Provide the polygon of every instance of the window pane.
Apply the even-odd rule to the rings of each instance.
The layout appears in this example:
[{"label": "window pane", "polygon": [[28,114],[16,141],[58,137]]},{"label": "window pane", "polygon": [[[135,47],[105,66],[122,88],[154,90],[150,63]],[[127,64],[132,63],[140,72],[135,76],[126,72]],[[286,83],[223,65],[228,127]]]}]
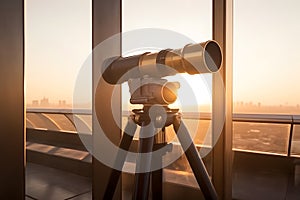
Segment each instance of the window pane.
[{"label": "window pane", "polygon": [[300,156],[300,125],[294,125],[294,129],[293,136],[292,145],[291,154],[296,156]]},{"label": "window pane", "polygon": [[58,1],[46,0],[25,0],[25,59],[26,81],[26,100],[28,108],[34,108],[38,107],[47,108],[71,108],[72,105],[73,91],[78,72],[84,62],[92,49],[91,42],[91,0],[84,1],[80,0],[62,0]]},{"label": "window pane", "polygon": [[185,0],[183,4],[181,0],[163,0],[165,1],[157,0],[148,1],[134,0],[122,0],[123,13],[122,22],[122,31],[128,31],[141,28],[159,28],[172,30],[185,35],[194,40],[198,42],[206,40],[211,39],[212,35],[212,2],[209,0]]},{"label": "window pane", "polygon": [[271,153],[287,155],[287,150],[290,125],[284,124],[277,124],[259,123],[237,122],[233,122],[233,148],[236,149],[250,151],[266,153]]},{"label": "window pane", "polygon": [[[132,31],[136,29],[148,28],[165,29],[172,31],[176,34],[179,34],[190,39],[189,42],[193,41],[197,43],[212,39],[212,2],[209,0],[188,0],[183,3],[178,0],[168,0],[164,1],[158,0],[149,1],[131,0],[122,0],[122,28],[123,32]],[[211,85],[211,75],[195,75],[193,76],[185,77],[188,81],[190,87],[195,91],[198,101],[200,98],[201,103],[206,104],[205,109],[206,113],[210,111],[211,95],[207,90],[207,85]],[[130,110],[129,101],[130,97],[128,85],[126,83],[122,85],[122,100],[123,110]],[[122,50],[125,56],[129,51],[138,50],[138,53],[153,51],[158,51],[157,46],[147,47],[147,49],[128,49],[123,39]],[[169,48],[168,43],[175,45],[179,45],[177,41],[161,41],[160,36],[155,35],[155,40],[157,40],[161,49],[165,49]],[[181,89],[178,90],[178,99],[182,104],[184,97],[188,96],[187,92],[183,92],[184,85],[181,85]],[[178,76],[168,77],[169,80],[176,81],[184,79]],[[187,105],[180,105],[184,112],[195,104],[191,106]],[[146,40],[154,39],[148,36],[144,39]],[[175,48],[182,48],[186,43],[177,47]],[[188,110],[193,112],[193,109]],[[208,81],[205,83],[204,79]],[[161,36],[166,40],[165,37]]]},{"label": "window pane", "polygon": [[[124,32],[144,28],[151,28],[162,29],[171,31],[175,34],[180,34],[190,39],[188,43],[197,43],[212,39],[212,1],[208,0],[187,0],[183,3],[179,0],[154,0],[150,1],[130,0],[122,0],[122,29]],[[168,81],[181,81],[181,89],[178,90],[178,99],[180,103],[175,102],[172,108],[180,108],[183,114],[186,112],[199,112],[195,107],[206,108],[202,112],[211,112],[211,95],[208,90],[207,85],[211,85],[211,75],[204,75],[184,76],[188,83],[188,87],[194,91],[194,94],[188,94],[183,84],[179,75],[168,77]],[[185,178],[185,182],[190,186],[195,185],[196,181],[191,172],[190,166],[183,155],[174,163],[169,167],[173,170],[165,174],[167,180],[179,184],[183,184],[180,178]],[[174,40],[160,39],[160,35],[156,36],[151,35],[143,38],[147,40],[155,38],[162,46],[153,46],[142,49],[140,48],[134,53],[132,49],[128,49],[123,39],[122,52],[125,57],[128,54],[136,54],[146,52],[151,52],[169,48],[182,48],[185,44],[179,45],[178,40]],[[199,119],[186,119],[182,117],[192,135],[196,135],[195,140],[197,144],[203,144],[203,134],[208,128],[208,121],[201,120],[199,125]],[[127,83],[122,85],[122,110],[127,111],[132,109],[132,105],[129,104],[130,95]],[[172,126],[166,127],[166,136],[168,141],[175,140],[174,148],[178,148],[178,142]],[[190,95],[195,95],[202,104],[195,102],[191,105],[191,100],[187,99],[185,104],[183,99]],[[123,116],[122,123],[123,129],[126,124],[127,118]],[[139,128],[134,136],[137,137]],[[173,46],[169,46],[168,41]],[[208,167],[208,172],[212,171]],[[198,124],[199,129],[196,128]]]},{"label": "window pane", "polygon": [[233,73],[233,88],[234,112],[240,112],[247,113],[251,112],[258,113],[300,113],[300,92],[295,92],[300,90],[299,78],[300,70],[299,50],[300,42],[300,25],[299,21],[300,15],[300,1],[296,0],[282,1],[284,0],[262,0],[264,1],[254,0],[250,1],[246,0],[236,0],[234,3],[234,30]]}]

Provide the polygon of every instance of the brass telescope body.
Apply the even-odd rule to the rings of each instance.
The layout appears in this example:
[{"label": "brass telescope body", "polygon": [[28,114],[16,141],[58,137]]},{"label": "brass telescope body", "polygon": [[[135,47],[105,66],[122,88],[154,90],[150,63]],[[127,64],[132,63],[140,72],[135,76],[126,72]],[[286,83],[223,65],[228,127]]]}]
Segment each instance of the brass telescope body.
[{"label": "brass telescope body", "polygon": [[218,71],[222,64],[222,53],[219,45],[216,41],[210,40],[205,42],[196,44],[189,44],[180,49],[168,49],[153,53],[147,53],[126,57],[115,57],[107,59],[104,64],[104,68],[103,77],[105,81],[111,84],[119,84],[129,80],[129,79],[142,78],[146,76],[159,78],[172,75],[179,73],[197,74],[206,73],[213,73]]}]

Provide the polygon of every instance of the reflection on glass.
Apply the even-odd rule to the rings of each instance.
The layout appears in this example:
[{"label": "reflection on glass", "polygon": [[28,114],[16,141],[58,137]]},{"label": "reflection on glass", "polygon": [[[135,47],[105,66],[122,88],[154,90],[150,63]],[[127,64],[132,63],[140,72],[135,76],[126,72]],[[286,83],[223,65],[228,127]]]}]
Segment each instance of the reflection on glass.
[{"label": "reflection on glass", "polygon": [[233,122],[233,148],[236,149],[249,151],[269,153],[279,154],[283,155],[287,155],[288,137],[289,135],[290,125],[286,124],[275,124],[259,123],[237,122]]},{"label": "reflection on glass", "polygon": [[294,129],[293,136],[292,144],[291,149],[292,147],[291,151],[291,155],[298,156],[300,156],[300,125],[294,125]]}]

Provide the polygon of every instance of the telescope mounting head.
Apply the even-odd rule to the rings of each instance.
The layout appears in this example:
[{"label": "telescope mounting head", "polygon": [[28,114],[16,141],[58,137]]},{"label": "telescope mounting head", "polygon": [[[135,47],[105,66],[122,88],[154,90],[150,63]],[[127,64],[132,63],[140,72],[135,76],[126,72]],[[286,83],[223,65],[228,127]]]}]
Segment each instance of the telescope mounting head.
[{"label": "telescope mounting head", "polygon": [[142,104],[145,106],[149,106],[157,104],[166,106],[175,102],[177,98],[177,90],[178,90],[180,86],[179,82],[169,82],[165,79],[153,77],[145,76],[144,77],[136,79],[132,79],[128,80],[128,83],[131,96],[130,101],[131,104]]}]

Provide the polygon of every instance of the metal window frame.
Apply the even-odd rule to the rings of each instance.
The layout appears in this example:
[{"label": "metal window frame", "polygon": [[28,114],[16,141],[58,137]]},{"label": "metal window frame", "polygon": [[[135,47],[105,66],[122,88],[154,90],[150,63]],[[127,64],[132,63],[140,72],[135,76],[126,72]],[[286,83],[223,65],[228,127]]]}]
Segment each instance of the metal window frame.
[{"label": "metal window frame", "polygon": [[223,65],[220,71],[223,81],[225,92],[220,90],[219,85],[220,83],[215,74],[213,77],[213,101],[212,108],[213,112],[212,131],[217,130],[218,123],[216,124],[220,119],[218,115],[213,114],[217,112],[225,112],[225,122],[221,134],[218,138],[218,140],[212,151],[212,179],[220,199],[232,199],[232,164],[233,160],[232,141],[232,73],[232,45],[233,33],[232,29],[233,17],[233,0],[213,0],[213,39],[219,42],[223,52]]},{"label": "metal window frame", "polygon": [[23,0],[2,0],[0,3],[0,39],[1,43],[0,48],[0,81],[1,101],[0,106],[1,110],[0,119],[1,132],[0,136],[1,160],[1,168],[0,175],[1,179],[0,184],[0,199],[25,199],[25,193],[25,125],[24,90],[24,4]]},{"label": "metal window frame", "polygon": [[[122,16],[121,12],[122,0],[92,0],[92,47],[93,49],[100,43],[106,39],[113,35],[121,32],[121,20]],[[93,157],[92,164],[93,173],[92,188],[92,199],[103,199],[105,188],[108,181],[109,176],[111,169]],[[109,139],[116,144],[120,141],[121,131],[117,126],[110,110],[111,104],[111,97],[114,87],[108,87],[99,95],[102,100],[103,106],[106,110],[103,112],[107,114],[104,124],[110,129],[112,133]],[[97,77],[94,77],[96,73],[97,68],[95,65],[96,60],[93,56],[93,69],[92,73],[93,79],[93,94],[96,94],[97,84]],[[122,181],[121,178],[115,192],[114,199],[122,199],[121,183]],[[93,98],[93,127],[93,133],[97,130],[96,122],[97,118],[95,110],[94,102],[95,98]],[[121,89],[119,88],[118,96],[115,99],[115,103],[120,105],[120,116],[115,118],[119,118],[121,121]],[[97,142],[95,134],[93,134],[93,144],[93,148],[96,148]],[[120,40],[119,49],[121,54],[121,40]]]}]

